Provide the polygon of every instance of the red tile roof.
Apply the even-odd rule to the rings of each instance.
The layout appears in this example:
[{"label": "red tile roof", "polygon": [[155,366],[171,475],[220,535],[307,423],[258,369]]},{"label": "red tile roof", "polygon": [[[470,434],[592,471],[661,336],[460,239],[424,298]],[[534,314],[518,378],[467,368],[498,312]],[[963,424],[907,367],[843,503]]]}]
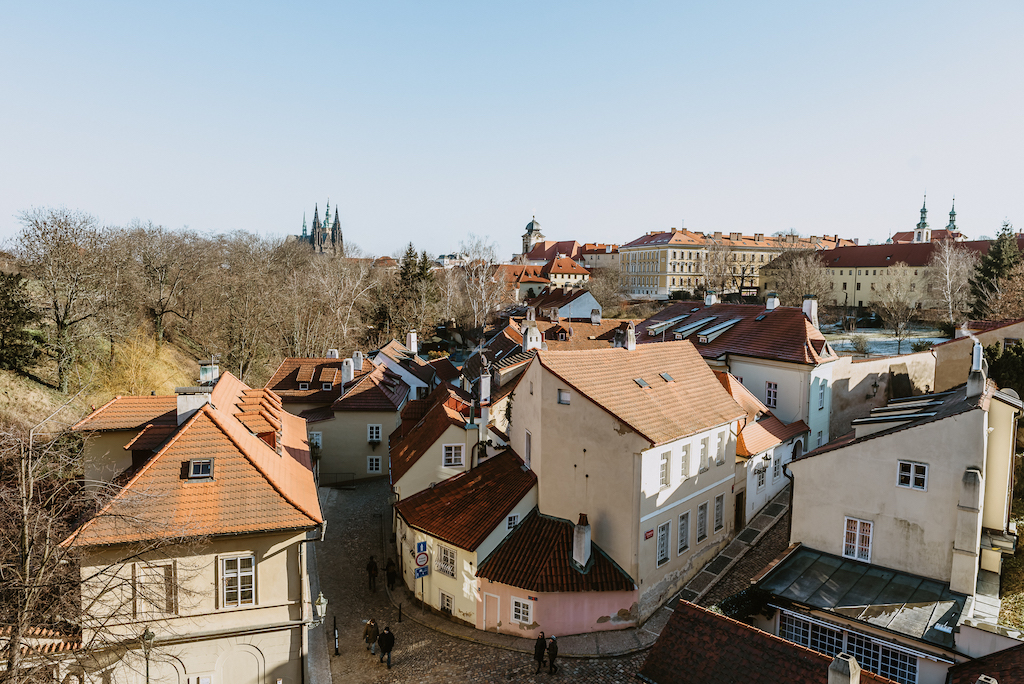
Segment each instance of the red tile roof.
[{"label": "red tile roof", "polygon": [[460,377],[460,372],[452,363],[448,357],[442,357],[429,362],[429,364],[433,369],[439,379],[443,382],[452,382]]},{"label": "red tile roof", "polygon": [[[934,250],[938,248],[938,243],[912,243],[846,246],[820,252],[819,255],[827,268],[887,267],[899,262],[903,262],[912,267],[926,267]],[[981,255],[987,253],[991,243],[985,240],[958,242],[958,246]],[[1018,247],[1024,251],[1024,235],[1018,234]]]},{"label": "red tile roof", "polygon": [[769,413],[759,421],[749,423],[742,429],[738,438],[736,451],[737,455],[749,458],[765,451],[799,435],[809,432],[809,427],[801,420],[789,424],[785,424],[773,415]]},{"label": "red tile roof", "polygon": [[[624,348],[562,352],[542,351],[537,354],[537,362],[567,383],[570,389],[578,391],[609,412],[653,444],[659,444],[721,425],[743,417],[746,413],[725,390],[689,341],[639,346],[632,352]],[[641,387],[634,379],[641,379],[649,386]],[[663,379],[662,373],[667,374],[672,380]]]},{"label": "red tile roof", "polygon": [[536,243],[532,249],[526,254],[526,259],[530,261],[537,261],[541,260],[548,261],[555,258],[559,254],[575,259],[579,256],[581,245],[575,241],[542,241]]},{"label": "red tile roof", "polygon": [[1024,644],[1002,650],[952,666],[948,669],[949,684],[975,684],[979,676],[983,674],[993,678],[1000,684],[1005,684],[1017,682],[1024,682]]},{"label": "red tile roof", "polygon": [[537,483],[536,476],[511,449],[507,449],[470,470],[458,474],[395,504],[396,509],[409,525],[462,549],[473,551],[501,524],[505,524],[507,514],[522,500]]},{"label": "red tile roof", "polygon": [[[548,350],[555,351],[564,351],[586,349],[600,349],[612,346],[616,331],[629,321],[621,319],[604,319],[596,325],[592,323],[590,318],[562,318],[555,322],[540,320],[536,321],[537,326],[541,331]],[[559,332],[566,332],[566,340],[559,339]],[[634,320],[633,324],[638,324],[640,320]]]},{"label": "red tile roof", "polygon": [[[265,387],[274,391],[285,403],[307,403],[328,405],[334,402],[342,393],[342,387],[340,382],[342,363],[345,359],[309,358],[286,358],[282,362]],[[365,359],[361,370],[354,372],[353,381],[371,371],[374,365]],[[332,390],[322,390],[323,382],[332,382]],[[309,383],[309,389],[300,391],[298,383]]]},{"label": "red tile roof", "polygon": [[172,396],[118,396],[94,411],[85,418],[72,426],[72,430],[81,431],[131,430],[141,429],[148,424],[159,425],[177,425],[177,397]]},{"label": "red tile roof", "polygon": [[[450,426],[464,427],[468,420],[468,406],[460,403],[448,386],[441,386],[434,391],[443,390],[436,396],[433,404],[415,425],[408,425],[405,421],[389,436],[390,450],[390,463],[391,485],[397,483],[408,471],[441,437]],[[465,407],[457,409],[452,406]]]},{"label": "red tile roof", "polygon": [[387,412],[400,410],[409,394],[410,389],[397,374],[389,370],[382,364],[347,386],[343,395],[332,404],[332,411],[383,411]]},{"label": "red tile roof", "polygon": [[[948,239],[958,240],[963,234],[956,231],[949,231],[945,229],[937,229],[931,231],[931,242],[941,242]],[[916,231],[901,231],[893,234],[890,239],[894,243],[906,243],[913,242]]]},{"label": "red tile roof", "polygon": [[663,231],[663,232],[654,231],[644,235],[622,246],[621,249],[664,245],[693,246],[702,246],[711,241],[718,241],[730,247],[736,247],[770,249],[826,249],[840,245],[854,245],[852,241],[832,236],[814,236],[810,238],[783,236],[779,237],[756,234],[752,236],[730,233],[716,235],[684,230]]},{"label": "red tile roof", "polygon": [[587,243],[582,246],[580,253],[583,254],[618,254],[618,245],[601,243]]},{"label": "red tile roof", "polygon": [[553,274],[563,275],[567,274],[588,275],[589,271],[577,262],[570,258],[566,257],[561,257],[550,261],[542,267],[542,273],[546,276]]},{"label": "red tile roof", "polygon": [[[685,338],[694,342],[698,351],[703,358],[717,359],[729,354],[815,365],[839,359],[820,331],[811,324],[801,308],[780,306],[769,312],[761,305],[719,303],[706,307],[703,302],[682,302],[667,307],[637,326],[636,333],[638,346],[675,339],[675,330],[709,318],[713,319],[694,329],[686,332]],[[700,336],[727,321],[737,322],[705,344],[699,341]],[[671,319],[681,319],[666,328],[663,333],[652,336],[647,333],[648,328]]]},{"label": "red tile roof", "polygon": [[[637,676],[642,681],[652,684],[811,684],[828,684],[828,667],[832,658],[725,616],[707,610],[680,599]],[[861,681],[865,684],[892,684],[890,679],[862,670]]]},{"label": "red tile roof", "polygon": [[747,413],[747,420],[753,422],[759,417],[769,412],[768,408],[754,395],[745,387],[741,384],[738,378],[727,372],[715,370],[714,373],[716,377],[726,390],[733,398]]},{"label": "red tile roof", "polygon": [[530,591],[547,592],[618,591],[632,591],[636,588],[632,579],[596,544],[592,544],[591,560],[582,572],[572,559],[574,525],[570,521],[541,514],[535,507],[478,567],[477,577]]},{"label": "red tile roof", "polygon": [[569,290],[565,290],[561,288],[555,288],[544,293],[528,302],[529,305],[539,309],[546,309],[552,307],[560,308],[589,292],[588,290],[578,288]]},{"label": "red tile roof", "polygon": [[[242,424],[255,395],[241,382],[228,373],[222,375],[213,389],[211,400],[181,425],[172,436],[131,478],[119,493],[97,515],[82,525],[65,543],[77,545],[105,545],[168,537],[199,536],[309,528],[323,521],[310,464],[304,420],[280,410],[276,416],[264,409],[265,414],[281,422],[281,454]],[[212,458],[213,478],[207,481],[192,481],[186,476],[189,459]],[[269,393],[261,401],[272,403]]]}]

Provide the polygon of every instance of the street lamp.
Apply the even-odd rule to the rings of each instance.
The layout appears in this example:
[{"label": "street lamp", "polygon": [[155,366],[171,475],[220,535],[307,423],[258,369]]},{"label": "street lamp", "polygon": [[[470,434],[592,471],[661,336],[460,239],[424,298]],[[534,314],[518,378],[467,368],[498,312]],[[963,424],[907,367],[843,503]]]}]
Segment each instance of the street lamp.
[{"label": "street lamp", "polygon": [[150,660],[150,655],[155,638],[155,635],[147,625],[145,632],[141,635],[140,639],[146,663],[146,683],[149,684],[150,680],[150,670],[149,666]]},{"label": "street lamp", "polygon": [[321,591],[314,603],[314,605],[318,619],[308,625],[311,627],[316,627],[323,623],[325,617],[328,600],[326,599]]}]

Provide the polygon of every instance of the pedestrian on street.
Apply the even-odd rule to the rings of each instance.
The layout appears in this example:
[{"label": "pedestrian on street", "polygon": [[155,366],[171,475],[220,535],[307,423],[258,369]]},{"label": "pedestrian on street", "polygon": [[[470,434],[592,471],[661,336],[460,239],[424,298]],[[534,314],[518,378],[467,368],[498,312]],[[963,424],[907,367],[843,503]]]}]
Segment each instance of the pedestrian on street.
[{"label": "pedestrian on street", "polygon": [[373,556],[371,556],[366,566],[366,570],[368,574],[369,586],[370,591],[375,592],[376,590],[376,579],[378,572],[378,567]]},{"label": "pedestrian on street", "polygon": [[370,651],[372,655],[376,655],[377,641],[380,633],[377,625],[374,619],[371,619],[367,621],[364,631],[364,641],[366,644],[366,649]]},{"label": "pedestrian on street", "polygon": [[558,653],[558,649],[557,638],[553,634],[547,647],[547,653],[549,665],[549,674],[553,675],[557,673],[558,668],[555,663]]},{"label": "pedestrian on street", "polygon": [[545,651],[547,647],[544,632],[541,631],[535,642],[534,653],[534,659],[537,663],[537,667],[536,674],[539,674],[544,663]]},{"label": "pedestrian on street", "polygon": [[397,573],[397,567],[394,560],[389,558],[385,570],[387,585],[389,591],[393,591],[394,589]]},{"label": "pedestrian on street", "polygon": [[386,626],[377,639],[381,649],[381,653],[379,658],[379,662],[383,662],[384,656],[387,655],[387,668],[391,669],[391,652],[394,646],[395,638],[393,634],[390,630],[389,626]]}]

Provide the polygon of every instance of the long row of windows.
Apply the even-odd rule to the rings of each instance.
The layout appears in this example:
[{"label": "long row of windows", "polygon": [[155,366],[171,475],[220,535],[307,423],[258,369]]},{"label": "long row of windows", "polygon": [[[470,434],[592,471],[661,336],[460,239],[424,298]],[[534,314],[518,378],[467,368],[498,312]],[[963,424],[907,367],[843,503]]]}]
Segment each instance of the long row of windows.
[{"label": "long row of windows", "polygon": [[861,667],[873,673],[887,677],[903,684],[918,684],[918,666],[917,657],[909,653],[892,648],[869,637],[805,620],[783,610],[780,615],[779,630],[780,637],[829,656],[834,656],[842,652],[852,655]]},{"label": "long row of windows", "polygon": [[[177,566],[175,562],[155,564],[139,562],[132,565],[134,609],[136,617],[152,617],[178,613]],[[256,604],[256,572],[255,555],[246,555],[221,557],[217,566],[219,572],[218,583],[218,608],[233,608]]]},{"label": "long row of windows", "polygon": [[[677,541],[677,556],[681,556],[691,548],[691,511],[685,511],[678,516]],[[657,565],[661,566],[670,560],[670,543],[672,520],[657,526]],[[698,505],[696,515],[696,543],[702,543],[708,536],[708,516],[709,500]],[[725,494],[720,494],[714,498],[714,531],[717,532],[724,528],[724,514]]]},{"label": "long row of windows", "polygon": [[696,445],[698,452],[697,473],[692,472],[691,455],[691,444],[682,444],[679,448],[678,464],[674,468],[673,459],[673,451],[666,451],[660,454],[659,479],[659,486],[664,489],[685,481],[691,476],[707,471],[710,467],[713,456],[717,466],[725,463],[727,440],[727,431],[721,430],[714,437],[714,452],[712,449],[711,436],[704,436]]}]

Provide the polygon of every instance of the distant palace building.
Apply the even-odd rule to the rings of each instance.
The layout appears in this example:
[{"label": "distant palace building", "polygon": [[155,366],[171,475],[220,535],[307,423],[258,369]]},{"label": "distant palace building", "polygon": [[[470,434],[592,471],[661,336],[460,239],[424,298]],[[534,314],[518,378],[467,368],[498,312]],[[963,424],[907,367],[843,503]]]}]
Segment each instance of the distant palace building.
[{"label": "distant palace building", "polygon": [[324,253],[334,255],[344,255],[344,249],[343,236],[338,211],[336,206],[333,222],[328,228],[328,221],[330,217],[330,208],[328,199],[324,222],[320,222],[317,205],[315,205],[312,232],[308,231],[305,216],[303,220],[302,232],[300,236],[295,236],[295,238],[309,243],[317,253]]}]

